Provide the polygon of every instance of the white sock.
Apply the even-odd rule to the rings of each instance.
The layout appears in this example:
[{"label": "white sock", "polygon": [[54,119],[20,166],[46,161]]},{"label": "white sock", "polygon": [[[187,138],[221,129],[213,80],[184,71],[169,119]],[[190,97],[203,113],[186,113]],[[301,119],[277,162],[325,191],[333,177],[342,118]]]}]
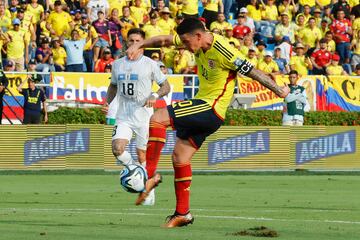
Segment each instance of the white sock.
[{"label": "white sock", "polygon": [[134,161],[131,156],[129,152],[125,151],[124,151],[122,155],[118,156],[116,156],[116,158],[121,164],[126,166],[132,164],[134,164]]}]

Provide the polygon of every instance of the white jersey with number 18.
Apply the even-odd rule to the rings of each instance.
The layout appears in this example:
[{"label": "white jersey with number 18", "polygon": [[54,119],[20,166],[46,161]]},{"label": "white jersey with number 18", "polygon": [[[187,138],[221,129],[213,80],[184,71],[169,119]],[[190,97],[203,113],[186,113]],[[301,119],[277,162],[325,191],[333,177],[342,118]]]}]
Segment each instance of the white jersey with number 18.
[{"label": "white jersey with number 18", "polygon": [[149,58],[143,55],[136,60],[132,61],[125,57],[119,59],[114,61],[112,69],[111,84],[116,85],[117,87],[117,92],[118,108],[116,120],[118,122],[124,122],[124,121],[133,126],[139,126],[148,124],[150,118],[153,113],[153,109],[151,108],[143,107],[146,101],[152,93],[152,82],[154,81],[159,85],[163,83],[166,79],[165,75],[161,71],[156,62]]}]

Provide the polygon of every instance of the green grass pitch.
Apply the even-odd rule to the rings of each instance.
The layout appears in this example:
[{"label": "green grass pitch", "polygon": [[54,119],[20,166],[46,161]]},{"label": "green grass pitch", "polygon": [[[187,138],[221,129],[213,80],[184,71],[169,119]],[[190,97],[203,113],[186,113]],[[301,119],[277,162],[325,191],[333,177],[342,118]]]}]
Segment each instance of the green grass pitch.
[{"label": "green grass pitch", "polygon": [[134,202],[136,195],[124,192],[120,187],[117,174],[93,172],[82,174],[78,172],[50,173],[41,171],[24,174],[0,172],[0,240],[34,239],[69,240],[115,239],[138,240],[164,240],[263,239],[256,237],[234,235],[234,233],[253,227],[264,226],[276,231],[279,235],[276,239],[290,240],[294,239],[333,240],[345,240],[360,239],[360,174],[322,174],[272,173],[218,174],[194,174],[191,189],[191,207],[195,220],[194,224],[187,227],[175,229],[164,229],[160,227],[167,215],[173,213],[175,201],[172,174],[165,174],[163,183],[156,190],[156,205],[152,207],[145,206],[135,207]]}]

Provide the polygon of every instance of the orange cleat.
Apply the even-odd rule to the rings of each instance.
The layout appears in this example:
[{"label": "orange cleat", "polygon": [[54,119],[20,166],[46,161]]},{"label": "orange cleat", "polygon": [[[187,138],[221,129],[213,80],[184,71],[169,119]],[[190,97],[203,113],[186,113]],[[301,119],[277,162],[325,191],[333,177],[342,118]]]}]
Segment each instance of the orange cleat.
[{"label": "orange cleat", "polygon": [[136,200],[135,205],[141,205],[145,200],[148,196],[151,190],[158,186],[158,184],[162,182],[162,178],[160,174],[156,173],[153,177],[147,180],[146,184],[145,191],[139,194],[138,198]]},{"label": "orange cleat", "polygon": [[188,214],[182,215],[176,213],[167,217],[166,219],[166,223],[161,227],[168,228],[181,227],[186,226],[189,224],[193,224],[194,220],[194,218],[191,214],[190,211]]}]

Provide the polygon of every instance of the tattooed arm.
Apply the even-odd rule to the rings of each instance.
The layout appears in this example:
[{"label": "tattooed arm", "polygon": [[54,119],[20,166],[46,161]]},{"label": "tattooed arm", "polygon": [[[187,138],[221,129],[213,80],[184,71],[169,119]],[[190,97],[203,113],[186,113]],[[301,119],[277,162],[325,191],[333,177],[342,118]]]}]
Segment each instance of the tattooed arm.
[{"label": "tattooed arm", "polygon": [[271,79],[269,75],[267,75],[263,72],[257,69],[253,68],[246,76],[251,78],[257,81],[267,88],[274,92],[277,96],[284,98],[285,97],[289,94],[290,90],[288,86],[280,86],[276,84],[276,82]]}]

